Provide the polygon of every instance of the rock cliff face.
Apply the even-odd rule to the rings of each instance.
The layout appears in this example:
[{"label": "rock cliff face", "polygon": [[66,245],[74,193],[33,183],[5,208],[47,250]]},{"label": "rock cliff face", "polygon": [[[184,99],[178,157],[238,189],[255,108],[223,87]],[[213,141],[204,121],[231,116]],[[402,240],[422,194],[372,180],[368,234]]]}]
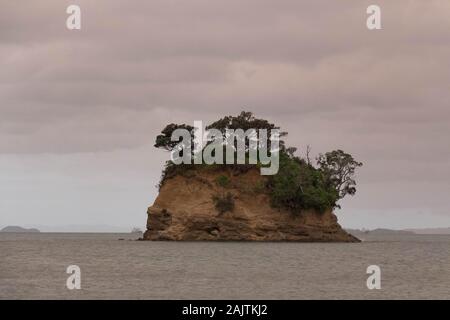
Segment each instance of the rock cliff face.
[{"label": "rock cliff face", "polygon": [[[144,240],[176,240],[193,241],[197,240],[242,241],[279,241],[330,242],[358,242],[358,239],[344,231],[337,222],[336,216],[330,211],[323,213],[309,211],[294,215],[287,211],[274,208],[270,206],[270,196],[261,189],[265,178],[257,169],[235,176],[229,171],[196,170],[190,174],[178,175],[165,181],[154,203],[148,210],[147,230],[144,234]],[[234,199],[234,208],[232,212],[219,213],[216,209],[213,196],[230,192]],[[218,176],[226,176],[229,183],[225,188],[217,183]]]}]

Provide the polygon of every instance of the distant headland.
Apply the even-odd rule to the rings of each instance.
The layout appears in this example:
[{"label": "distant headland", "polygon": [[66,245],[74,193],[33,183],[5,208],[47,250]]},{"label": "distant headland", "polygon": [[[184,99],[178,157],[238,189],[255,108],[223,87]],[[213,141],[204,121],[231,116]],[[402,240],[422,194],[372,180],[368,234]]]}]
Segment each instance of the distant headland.
[{"label": "distant headland", "polygon": [[0,232],[9,233],[37,233],[41,232],[37,229],[35,228],[29,228],[29,229],[18,226],[8,226],[0,230]]},{"label": "distant headland", "polygon": [[383,228],[379,228],[371,230],[365,229],[346,229],[347,232],[357,237],[362,237],[368,235],[450,235],[450,227],[446,228],[414,228],[398,230],[389,229]]}]

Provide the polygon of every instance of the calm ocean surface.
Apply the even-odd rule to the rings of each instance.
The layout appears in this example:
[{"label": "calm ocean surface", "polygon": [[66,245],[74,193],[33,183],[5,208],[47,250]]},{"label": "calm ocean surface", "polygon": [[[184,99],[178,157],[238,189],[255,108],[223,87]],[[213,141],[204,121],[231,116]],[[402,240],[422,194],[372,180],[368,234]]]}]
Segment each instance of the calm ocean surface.
[{"label": "calm ocean surface", "polygon": [[[450,235],[422,235],[370,236],[362,243],[351,244],[329,243],[269,243],[181,242],[151,242],[131,241],[133,234],[70,234],[66,233],[16,234],[0,233],[0,299],[328,299],[450,299]],[[366,267],[373,264],[380,266],[382,290],[368,290],[366,286]],[[74,264],[81,268],[81,290],[67,290],[66,285],[66,267]]]}]

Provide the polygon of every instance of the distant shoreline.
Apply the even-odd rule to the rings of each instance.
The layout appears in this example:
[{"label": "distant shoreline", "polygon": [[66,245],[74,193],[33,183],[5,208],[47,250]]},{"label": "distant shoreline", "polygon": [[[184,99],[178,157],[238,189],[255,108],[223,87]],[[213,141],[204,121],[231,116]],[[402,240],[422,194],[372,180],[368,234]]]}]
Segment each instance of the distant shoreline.
[{"label": "distant shoreline", "polygon": [[[398,234],[405,235],[450,235],[450,227],[446,228],[419,228],[397,229],[380,228],[374,229],[363,229],[343,228],[348,232],[354,235],[394,235]],[[49,231],[45,230],[40,230],[37,228],[26,228],[19,226],[7,226],[1,229],[0,228],[0,233],[33,233],[74,234],[142,234],[142,232],[133,232],[110,230],[91,230],[87,231],[77,230],[65,230],[64,226],[61,230],[53,230]]]},{"label": "distant shoreline", "polygon": [[450,235],[450,227],[448,228],[414,228],[402,229],[398,230],[392,229],[379,228],[371,230],[365,229],[356,229],[346,228],[345,230],[350,233],[354,235],[397,235],[395,234],[402,235]]},{"label": "distant shoreline", "polygon": [[35,228],[29,228],[29,229],[18,226],[8,226],[0,230],[0,232],[5,233],[40,233],[40,230],[39,230]]}]

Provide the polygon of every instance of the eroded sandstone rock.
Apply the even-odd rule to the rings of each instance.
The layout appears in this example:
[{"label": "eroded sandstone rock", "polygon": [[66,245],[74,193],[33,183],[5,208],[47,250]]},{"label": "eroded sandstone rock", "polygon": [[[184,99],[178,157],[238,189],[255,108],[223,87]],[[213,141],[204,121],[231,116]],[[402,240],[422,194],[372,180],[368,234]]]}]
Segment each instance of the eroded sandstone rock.
[{"label": "eroded sandstone rock", "polygon": [[[179,175],[167,180],[161,188],[160,192],[154,203],[148,210],[147,230],[144,235],[144,240],[169,240],[188,241],[207,240],[230,241],[275,241],[336,242],[358,242],[358,239],[344,231],[338,223],[335,215],[330,211],[322,213],[311,211],[306,211],[295,215],[287,211],[274,208],[270,206],[270,196],[254,187],[265,179],[256,169],[234,177],[230,172],[218,172],[205,170],[186,176]],[[212,200],[213,195],[231,191],[235,201],[235,207],[233,212],[218,213]],[[229,175],[231,183],[227,188],[221,187],[215,182],[219,174]]]}]

